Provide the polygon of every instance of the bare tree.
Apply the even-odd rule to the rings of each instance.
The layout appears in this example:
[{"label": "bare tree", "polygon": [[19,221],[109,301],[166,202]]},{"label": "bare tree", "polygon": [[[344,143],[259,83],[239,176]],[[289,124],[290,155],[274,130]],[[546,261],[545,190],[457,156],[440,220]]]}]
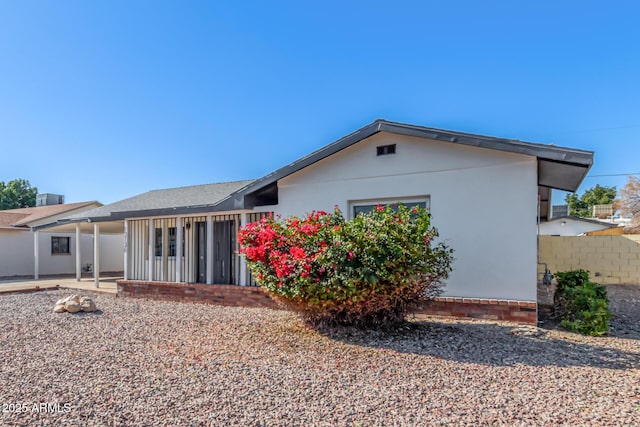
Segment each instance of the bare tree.
[{"label": "bare tree", "polygon": [[618,193],[618,198],[615,200],[614,205],[615,209],[620,211],[621,215],[632,217],[631,222],[627,228],[634,231],[640,230],[640,179],[634,176],[629,176],[628,181],[623,188],[620,189]]}]

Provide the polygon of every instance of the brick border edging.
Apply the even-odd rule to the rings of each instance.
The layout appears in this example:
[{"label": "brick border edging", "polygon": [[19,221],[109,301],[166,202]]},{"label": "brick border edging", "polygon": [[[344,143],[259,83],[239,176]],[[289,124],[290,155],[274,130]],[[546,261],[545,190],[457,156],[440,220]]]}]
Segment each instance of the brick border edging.
[{"label": "brick border edging", "polygon": [[[139,298],[147,298],[172,301],[183,301],[233,306],[279,308],[278,304],[272,299],[264,289],[257,287],[230,285],[215,285],[131,280],[117,280],[117,295],[126,297]],[[450,297],[438,297],[413,311],[417,314],[464,318],[507,321],[536,325],[537,321],[538,307],[536,302],[498,299],[489,299]]]},{"label": "brick border edging", "polygon": [[220,285],[194,284],[182,282],[167,282],[124,280],[117,280],[117,296],[137,298],[148,298],[161,300],[206,303],[228,306],[279,308],[277,303],[271,299],[266,291],[258,287],[230,285]]},{"label": "brick border edging", "polygon": [[460,297],[437,297],[433,300],[426,303],[415,311],[415,313],[430,315],[452,317],[507,321],[537,325],[538,315],[538,304],[534,301],[522,301],[516,300],[494,299],[464,298]]}]

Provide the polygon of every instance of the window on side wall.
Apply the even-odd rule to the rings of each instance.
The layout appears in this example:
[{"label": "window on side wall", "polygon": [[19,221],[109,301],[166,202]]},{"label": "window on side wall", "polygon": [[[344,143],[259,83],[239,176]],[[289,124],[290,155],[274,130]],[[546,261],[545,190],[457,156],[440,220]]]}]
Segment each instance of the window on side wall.
[{"label": "window on side wall", "polygon": [[[168,251],[167,256],[172,257],[176,257],[176,227],[167,227],[168,239]],[[163,250],[163,241],[164,237],[162,228],[155,228],[155,256],[158,257],[163,256],[162,252]],[[183,255],[184,253],[184,240],[183,242]],[[183,237],[184,235],[184,227],[183,229]]]},{"label": "window on side wall", "polygon": [[155,256],[158,257],[162,256],[162,245],[163,241],[162,228],[155,228],[155,238],[154,242],[155,246]]},{"label": "window on side wall", "polygon": [[[169,227],[168,230],[168,256],[171,257],[175,257],[176,255],[176,238],[177,240],[176,231],[176,227]],[[183,252],[184,254],[184,249]]]},{"label": "window on side wall", "polygon": [[422,197],[412,198],[371,199],[367,200],[354,201],[350,202],[350,212],[353,218],[359,214],[373,211],[378,205],[387,206],[391,206],[395,211],[400,203],[408,208],[417,207],[428,209],[430,208],[430,199],[427,195]]},{"label": "window on side wall", "polygon": [[51,254],[70,254],[70,237],[52,236],[51,239]]}]

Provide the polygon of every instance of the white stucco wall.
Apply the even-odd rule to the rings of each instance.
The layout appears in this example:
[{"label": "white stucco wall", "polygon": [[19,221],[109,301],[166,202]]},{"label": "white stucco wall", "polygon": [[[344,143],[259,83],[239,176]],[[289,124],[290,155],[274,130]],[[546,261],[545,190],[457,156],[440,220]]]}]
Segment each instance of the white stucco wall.
[{"label": "white stucco wall", "polygon": [[[419,196],[429,196],[434,225],[438,228],[442,239],[455,250],[454,270],[444,291],[447,296],[536,300],[537,164],[533,157],[416,138],[380,133],[281,180],[279,184],[279,205],[268,209],[283,215],[302,215],[313,210],[331,211],[336,204],[348,215],[351,201],[367,199],[396,199]],[[376,156],[376,146],[396,143],[396,155]]]},{"label": "white stucco wall", "polygon": [[603,230],[609,228],[609,226],[605,224],[598,224],[574,220],[570,218],[566,218],[564,219],[559,219],[543,223],[540,224],[540,235],[572,236],[577,236],[587,232]]},{"label": "white stucco wall", "polygon": [[[100,270],[103,272],[120,272],[124,271],[124,235],[120,235],[102,234],[100,237]],[[91,240],[91,261],[86,261],[93,263],[93,240]]]},{"label": "white stucco wall", "polygon": [[33,236],[30,231],[10,230],[0,230],[0,277],[13,276],[24,276],[33,274]]},{"label": "white stucco wall", "polygon": [[[0,230],[0,277],[23,276],[29,276],[34,274],[34,233],[29,231]],[[40,258],[39,271],[40,275],[67,274],[75,274],[75,264],[76,240],[75,233],[48,233],[40,231],[39,236],[39,250]],[[105,235],[100,235],[100,268],[102,272],[116,272],[123,271],[123,255],[124,239],[123,235]],[[88,263],[93,264],[93,239],[92,235],[82,234],[81,239],[81,258],[83,266]],[[70,237],[70,254],[51,254],[51,236]]]}]

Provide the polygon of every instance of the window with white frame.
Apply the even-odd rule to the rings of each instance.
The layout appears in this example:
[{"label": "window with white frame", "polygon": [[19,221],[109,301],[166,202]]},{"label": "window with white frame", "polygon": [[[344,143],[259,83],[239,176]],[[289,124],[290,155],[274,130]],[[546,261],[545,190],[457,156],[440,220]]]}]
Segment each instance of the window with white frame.
[{"label": "window with white frame", "polygon": [[51,254],[70,254],[70,237],[52,236],[51,239]]},{"label": "window with white frame", "polygon": [[[167,230],[168,235],[168,239],[167,256],[172,257],[176,257],[176,227],[168,227]],[[163,255],[163,228],[155,228],[155,256],[159,257]],[[183,255],[184,253],[184,239],[183,241]],[[184,235],[184,228],[183,230],[183,237]]]},{"label": "window with white frame", "polygon": [[163,237],[162,228],[155,228],[155,236],[154,240],[155,250],[155,256],[158,257],[162,256]]},{"label": "window with white frame", "polygon": [[430,208],[430,200],[429,196],[419,196],[421,197],[401,198],[395,198],[375,199],[352,201],[350,203],[350,211],[352,218],[361,213],[365,213],[373,211],[378,205],[385,206],[390,206],[395,210],[400,203],[408,208],[417,207],[428,209]]},{"label": "window with white frame", "polygon": [[[176,255],[176,242],[177,238],[176,231],[176,227],[169,227],[168,230],[168,256],[171,257],[175,257]],[[184,255],[184,238],[183,241],[183,247],[182,252]],[[183,237],[184,235],[184,230],[183,232]]]}]

